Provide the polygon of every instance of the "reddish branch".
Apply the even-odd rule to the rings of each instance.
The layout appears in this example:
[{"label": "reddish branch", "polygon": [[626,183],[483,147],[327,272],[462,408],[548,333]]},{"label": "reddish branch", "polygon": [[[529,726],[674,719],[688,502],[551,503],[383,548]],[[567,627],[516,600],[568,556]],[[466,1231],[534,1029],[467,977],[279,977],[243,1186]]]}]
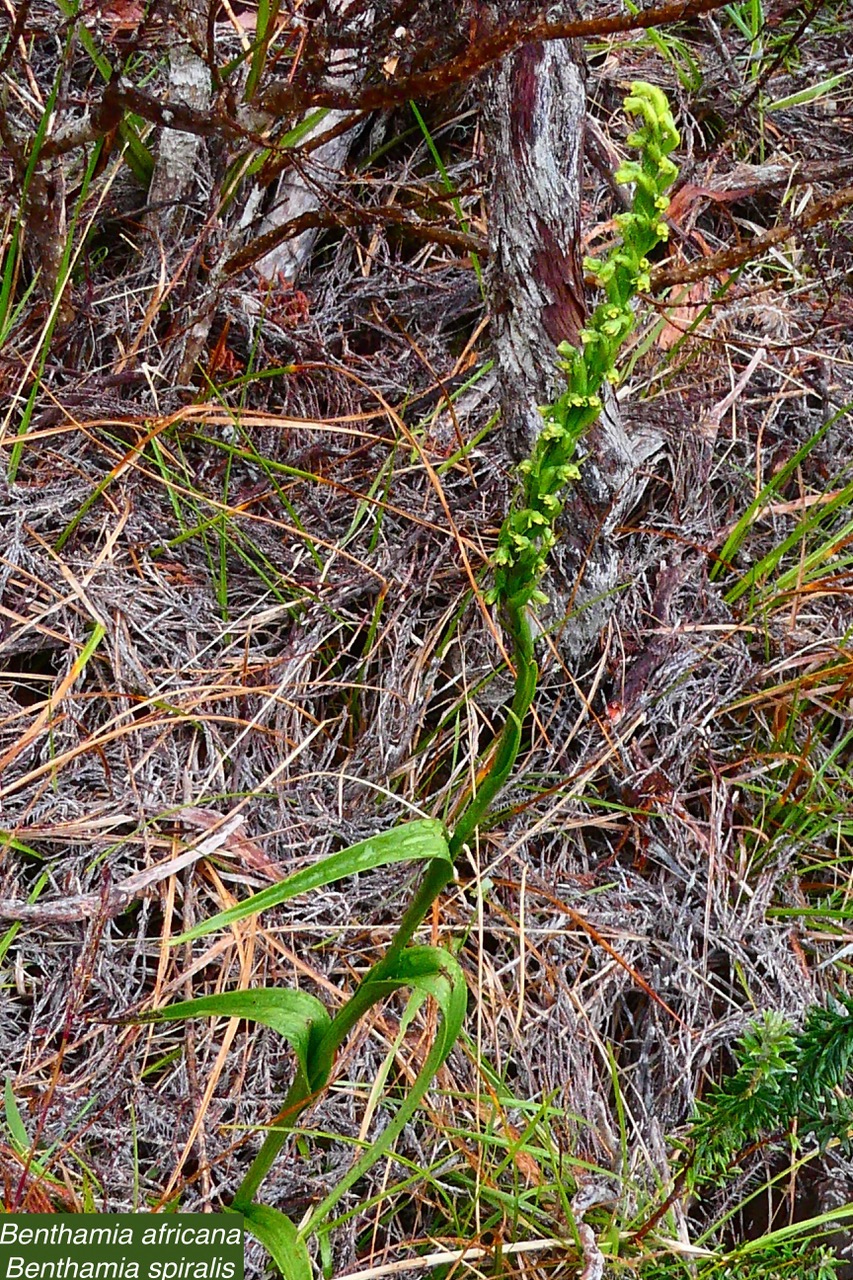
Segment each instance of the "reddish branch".
[{"label": "reddish branch", "polygon": [[[321,107],[357,112],[387,109],[412,98],[424,100],[468,81],[506,56],[527,44],[568,39],[587,39],[667,25],[721,9],[730,0],[678,0],[636,13],[613,14],[583,20],[549,21],[544,16],[531,22],[516,20],[481,38],[454,57],[434,67],[386,84],[370,86],[356,93],[339,86],[324,85],[314,88],[276,81],[259,94],[255,106],[273,117],[296,116]],[[97,135],[108,132],[124,111],[129,111],[160,126],[204,136],[243,137],[270,146],[270,140],[257,137],[224,110],[199,111],[182,104],[164,101],[137,88],[123,77],[115,76],[103,91],[103,96],[93,113],[93,132]],[[48,140],[43,153],[64,149]]]},{"label": "reddish branch", "polygon": [[328,86],[311,90],[285,82],[271,85],[259,97],[259,107],[272,114],[280,115],[321,107],[354,110],[386,109],[412,98],[422,99],[435,96],[471,79],[487,68],[526,44],[569,39],[589,39],[666,25],[690,19],[723,8],[730,0],[678,0],[672,3],[635,13],[613,14],[593,19],[550,21],[544,16],[534,21],[515,20],[473,44],[460,54],[437,66],[385,85],[368,87],[356,95]]},{"label": "reddish branch", "polygon": [[[244,269],[278,244],[300,234],[308,228],[367,227],[381,223],[399,225],[415,236],[465,252],[474,252],[483,257],[488,256],[489,246],[485,237],[443,227],[439,224],[422,221],[406,209],[383,209],[322,211],[301,215],[269,234],[258,238],[232,256],[225,264],[225,274],[229,275]],[[794,222],[782,224],[744,243],[681,266],[662,265],[650,273],[651,291],[656,292],[682,284],[689,284],[734,268],[759,256],[768,249],[836,216],[841,210],[853,203],[853,187],[848,187],[817,202],[806,213]],[[797,175],[770,180],[762,184],[762,189],[798,184]],[[849,161],[838,168],[849,169]],[[586,283],[594,284],[592,277]]]},{"label": "reddish branch", "polygon": [[650,275],[651,289],[656,291],[677,285],[693,283],[723,271],[731,270],[740,265],[757,257],[768,249],[815,226],[832,218],[842,210],[853,203],[853,187],[848,187],[814,203],[801,217],[792,222],[779,225],[743,244],[728,248],[684,266],[678,267],[663,267],[653,270]]},{"label": "reddish branch", "polygon": [[465,253],[486,254],[489,247],[485,238],[472,233],[451,229],[437,223],[426,222],[407,210],[391,207],[369,209],[315,210],[305,212],[267,233],[256,238],[229,258],[224,267],[224,274],[230,275],[249,267],[279,245],[312,229],[330,229],[348,227],[364,228],[373,225],[397,225],[419,238],[450,247]]}]

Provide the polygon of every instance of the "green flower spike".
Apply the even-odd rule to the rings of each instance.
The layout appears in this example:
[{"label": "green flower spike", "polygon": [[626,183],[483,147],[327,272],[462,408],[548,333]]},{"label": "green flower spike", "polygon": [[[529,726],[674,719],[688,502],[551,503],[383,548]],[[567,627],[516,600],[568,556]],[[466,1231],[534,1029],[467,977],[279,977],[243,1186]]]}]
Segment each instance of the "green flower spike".
[{"label": "green flower spike", "polygon": [[580,440],[599,415],[603,402],[597,393],[605,380],[615,383],[620,379],[615,364],[617,351],[634,327],[633,296],[650,288],[649,252],[669,235],[661,216],[670,203],[666,194],[678,171],[667,155],[680,141],[667,100],[660,88],[637,81],[624,103],[625,112],[635,117],[638,125],[628,138],[628,145],[639,150],[638,158],[624,161],[615,175],[618,182],[635,186],[632,208],[615,219],[622,240],[606,259],[585,258],[584,269],[594,276],[606,299],[598,306],[580,334],[581,350],[563,341],[557,349],[558,365],[566,380],[566,389],[552,405],[539,406],[545,422],[530,457],[518,467],[524,486],[518,503],[503,525],[495,558],[494,586],[488,597],[502,608],[511,633],[519,624],[520,612],[540,599],[539,581],[544,572],[549,551],[555,540],[554,526],[563,506],[562,490],[580,474],[573,460]]}]

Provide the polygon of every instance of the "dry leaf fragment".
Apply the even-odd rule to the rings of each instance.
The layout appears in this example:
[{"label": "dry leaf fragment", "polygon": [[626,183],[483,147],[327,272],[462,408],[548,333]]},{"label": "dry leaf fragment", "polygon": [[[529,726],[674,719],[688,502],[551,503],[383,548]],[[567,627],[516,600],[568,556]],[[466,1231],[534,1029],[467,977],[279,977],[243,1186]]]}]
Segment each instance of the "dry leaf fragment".
[{"label": "dry leaf fragment", "polygon": [[[281,867],[267,856],[258,844],[237,828],[229,832],[226,840],[217,852],[233,858],[241,867],[254,871],[265,878],[276,883],[284,879],[285,873]],[[181,821],[206,831],[223,826],[228,821],[227,816],[211,809],[202,809],[189,806],[181,810],[179,816]]]},{"label": "dry leaf fragment", "polygon": [[698,318],[710,298],[711,281],[707,278],[692,285],[685,296],[683,286],[677,286],[670,291],[670,299],[674,304],[668,314],[668,318],[657,339],[657,346],[664,351],[668,351],[687,333]]}]

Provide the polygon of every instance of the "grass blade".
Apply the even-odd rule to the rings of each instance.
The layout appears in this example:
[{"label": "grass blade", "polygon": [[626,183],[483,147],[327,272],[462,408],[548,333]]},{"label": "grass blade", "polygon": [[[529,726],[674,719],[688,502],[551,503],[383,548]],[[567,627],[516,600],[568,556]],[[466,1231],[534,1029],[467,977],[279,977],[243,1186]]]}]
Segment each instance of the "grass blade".
[{"label": "grass blade", "polygon": [[762,489],[740,518],[721,549],[718,559],[711,569],[710,578],[714,582],[726,568],[731,568],[730,563],[743,541],[747,531],[765,504],[774,498],[784,485],[790,475],[794,473],[831,427],[850,410],[851,405],[845,405],[827,420],[811,438],[804,443]]},{"label": "grass blade", "polygon": [[11,1077],[7,1075],[5,1080],[4,1095],[4,1104],[6,1123],[13,1143],[22,1155],[28,1152],[30,1147],[30,1140],[13,1092]]}]

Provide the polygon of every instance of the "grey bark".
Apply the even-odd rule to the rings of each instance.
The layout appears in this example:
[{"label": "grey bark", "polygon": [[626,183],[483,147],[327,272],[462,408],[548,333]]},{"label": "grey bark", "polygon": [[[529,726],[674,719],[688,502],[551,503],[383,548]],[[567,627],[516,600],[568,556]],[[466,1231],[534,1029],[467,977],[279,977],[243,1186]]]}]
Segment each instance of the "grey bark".
[{"label": "grey bark", "polygon": [[[153,222],[167,247],[180,235],[185,219],[183,203],[191,196],[197,181],[203,138],[186,131],[166,128],[162,131],[149,193],[149,203],[155,207]],[[187,0],[183,5],[173,7],[172,21],[178,24],[172,31],[169,59],[169,100],[202,111],[209,107],[211,94],[210,71],[195,49],[203,47],[206,25],[206,0]]]},{"label": "grey bark", "polygon": [[[279,179],[274,206],[262,222],[259,234],[263,236],[307,212],[314,212],[322,205],[324,188],[339,182],[357,132],[351,130],[320,146],[307,163],[316,176],[310,184],[306,179],[306,173],[291,168]],[[293,284],[309,262],[318,233],[316,229],[310,229],[290,240],[285,241],[255,263],[255,269],[260,279],[285,284]],[[331,130],[350,113],[331,111],[307,136],[306,141],[310,141],[317,135]]]},{"label": "grey bark", "polygon": [[554,398],[560,386],[554,349],[564,339],[576,344],[584,315],[582,264],[579,255],[581,146],[586,96],[582,76],[565,42],[527,46],[503,61],[487,85],[485,123],[491,159],[491,193],[489,225],[493,348],[499,373],[504,423],[511,451],[518,460],[530,452],[542,422],[536,406]]},{"label": "grey bark", "polygon": [[[162,257],[174,260],[183,249],[182,240],[187,222],[188,204],[198,185],[205,142],[201,136],[182,129],[164,128],[161,132],[149,193],[151,211],[146,222]],[[211,104],[211,79],[209,69],[196,50],[204,47],[206,31],[206,0],[186,0],[185,4],[171,6],[170,22],[169,73],[167,104],[174,103],[205,112]],[[178,385],[189,385],[209,328],[214,306],[212,302],[204,306],[205,320],[198,316],[179,342],[174,357],[177,367],[176,381]],[[155,286],[155,295],[162,285]]]},{"label": "grey bark", "polygon": [[[586,312],[580,239],[582,157],[586,107],[584,80],[569,41],[527,46],[505,59],[488,81],[485,92],[484,126],[491,160],[490,263],[493,344],[508,450],[516,462],[529,453],[543,422],[537,406],[552,401],[565,385],[556,367],[556,347],[562,340],[576,345]],[[610,600],[618,579],[618,560],[612,533],[643,490],[641,468],[661,444],[656,434],[628,435],[612,395],[608,396],[604,413],[585,441],[581,481],[570,488],[548,593],[561,612],[571,603],[575,612],[563,639],[568,658],[576,662],[589,650],[609,614]]]},{"label": "grey bark", "polygon": [[[323,204],[326,190],[341,182],[344,168],[358,131],[353,129],[324,143],[314,152],[302,171],[294,167],[286,170],[278,180],[273,207],[263,220],[259,234],[263,236],[307,212],[314,212]],[[294,284],[309,262],[318,233],[317,229],[309,229],[293,239],[285,241],[258,260],[254,268],[260,279],[287,285]],[[361,81],[349,69],[351,58],[345,50],[331,53],[329,84],[354,91]],[[327,113],[308,134],[305,141],[310,141],[339,125],[351,113],[331,110]],[[338,16],[346,17],[353,0],[332,0],[330,10]],[[357,14],[354,27],[368,29],[373,19],[373,9]],[[247,208],[252,208],[251,198]]]}]

